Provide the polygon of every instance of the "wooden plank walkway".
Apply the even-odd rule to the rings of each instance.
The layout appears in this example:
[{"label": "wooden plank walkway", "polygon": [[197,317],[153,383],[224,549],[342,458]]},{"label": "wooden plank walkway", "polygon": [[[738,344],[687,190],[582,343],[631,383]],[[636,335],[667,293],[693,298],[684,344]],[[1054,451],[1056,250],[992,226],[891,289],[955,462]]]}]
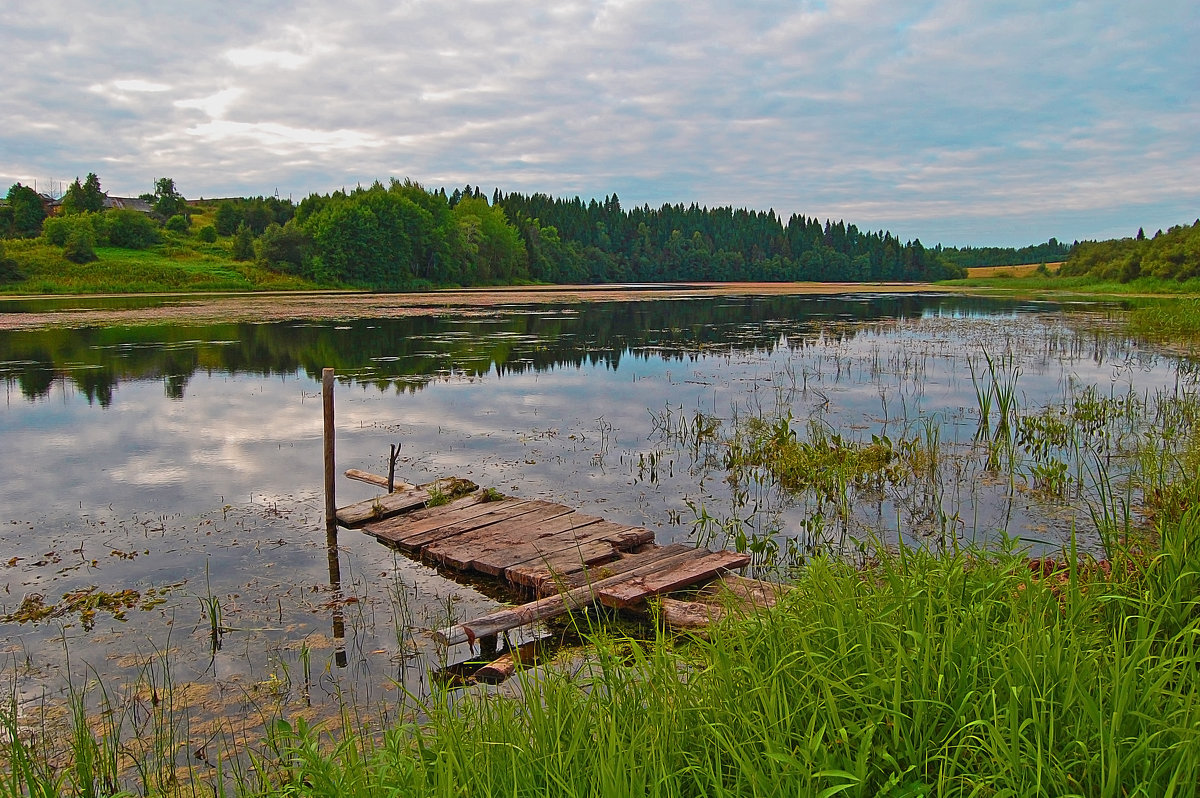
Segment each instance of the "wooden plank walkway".
[{"label": "wooden plank walkway", "polygon": [[[474,641],[599,602],[614,608],[635,607],[650,597],[709,581],[728,571],[745,567],[751,561],[747,555],[722,550],[716,551],[679,544],[656,546],[650,530],[613,523],[553,502],[507,498],[489,500],[492,495],[463,480],[439,480],[426,486],[412,487],[336,510],[339,524],[358,529],[413,556],[463,571],[495,577],[536,593],[537,600],[435,631],[435,636],[448,645]],[[425,506],[435,494],[451,495],[472,491],[440,506]],[[351,477],[363,480],[361,471]]]}]

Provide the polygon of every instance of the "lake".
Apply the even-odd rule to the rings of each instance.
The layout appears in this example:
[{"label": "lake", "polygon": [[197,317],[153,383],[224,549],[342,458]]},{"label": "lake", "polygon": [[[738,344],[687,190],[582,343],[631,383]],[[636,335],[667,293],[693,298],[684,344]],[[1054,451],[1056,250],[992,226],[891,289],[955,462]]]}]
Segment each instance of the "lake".
[{"label": "lake", "polygon": [[[280,713],[325,716],[348,704],[367,719],[385,722],[429,690],[430,672],[467,655],[438,650],[424,630],[486,613],[511,596],[491,584],[463,585],[354,531],[341,531],[337,583],[331,584],[323,527],[320,371],[336,369],[337,466],[386,473],[389,447],[399,445],[398,477],[418,483],[455,475],[514,496],[556,500],[618,522],[648,527],[663,541],[689,541],[751,549],[762,573],[783,573],[822,553],[853,557],[875,545],[995,545],[1009,537],[1037,552],[1059,552],[1076,533],[1081,549],[1103,555],[1091,522],[1097,481],[1137,501],[1123,465],[1170,403],[1195,393],[1194,369],[1186,362],[1113,332],[1117,306],[1035,302],[937,294],[673,297],[658,299],[437,309],[408,317],[36,328],[0,331],[0,368],[7,395],[0,417],[4,674],[25,713],[96,681],[131,710],[129,732],[151,715],[146,685],[171,685],[187,708],[186,737],[232,734],[232,715],[251,728]],[[766,466],[731,456],[749,444],[755,418],[824,452],[884,451],[889,471],[784,491]],[[370,498],[378,489],[339,478],[338,504]],[[1015,404],[1003,447],[995,418],[1005,396]],[[50,305],[5,301],[0,313],[43,312]],[[1093,442],[1061,437],[1061,427],[1079,428],[1086,416]],[[177,299],[157,300],[167,316]]]}]

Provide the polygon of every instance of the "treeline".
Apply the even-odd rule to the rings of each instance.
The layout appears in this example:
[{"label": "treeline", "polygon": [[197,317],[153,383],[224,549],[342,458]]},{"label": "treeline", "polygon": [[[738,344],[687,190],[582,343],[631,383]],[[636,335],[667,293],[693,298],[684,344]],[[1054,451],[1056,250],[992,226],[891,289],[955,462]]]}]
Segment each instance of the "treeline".
[{"label": "treeline", "polygon": [[[84,182],[76,180],[56,208],[27,187],[13,186],[0,213],[0,235],[43,238],[76,264],[95,260],[97,246],[146,247],[162,241],[159,230],[215,247],[237,262],[254,260],[276,272],[307,278],[320,284],[398,290],[450,285],[494,285],[526,282],[589,283],[700,281],[926,281],[964,275],[939,246],[928,250],[917,240],[904,242],[886,231],[862,231],[854,225],[794,215],[785,220],[771,211],[676,205],[624,209],[615,193],[601,201],[494,192],[490,199],[477,188],[429,191],[411,179],[310,196],[299,203],[266,197],[186,203],[169,178],[156,181],[154,194],[143,195],[146,213],[111,206],[94,173]],[[194,205],[211,212],[211,223],[191,231]]]},{"label": "treeline", "polygon": [[1136,237],[1096,242],[1081,242],[1075,246],[1070,256],[1060,269],[1060,276],[1085,276],[1104,281],[1129,282],[1141,277],[1183,281],[1200,276],[1200,218],[1191,226],[1179,225],[1148,238],[1140,228]]},{"label": "treeline", "polygon": [[347,192],[308,196],[296,209],[293,219],[265,228],[258,246],[259,257],[273,268],[319,280],[386,289],[452,284],[481,285],[533,281],[549,283],[591,283],[697,281],[922,281],[961,276],[962,270],[942,258],[940,248],[926,249],[918,240],[903,242],[886,232],[860,231],[856,226],[793,215],[785,222],[772,211],[675,205],[624,210],[615,194],[602,202],[495,192],[490,200],[477,188],[428,191],[413,181],[393,181]]},{"label": "treeline", "polygon": [[1006,247],[946,247],[941,250],[941,255],[946,261],[962,268],[1006,266],[1055,263],[1065,261],[1074,246],[1059,241],[1055,238],[1050,238],[1046,243],[1018,248]]},{"label": "treeline", "polygon": [[887,232],[868,232],[840,221],[835,223],[794,215],[785,221],[772,210],[765,212],[727,207],[710,208],[669,204],[653,210],[647,205],[624,210],[615,194],[601,202],[557,199],[544,194],[503,194],[495,192],[492,204],[501,208],[520,231],[528,253],[531,277],[548,282],[775,281],[916,281],[945,279],[962,275],[960,270],[941,257],[940,248],[927,249],[917,240],[904,243]]}]

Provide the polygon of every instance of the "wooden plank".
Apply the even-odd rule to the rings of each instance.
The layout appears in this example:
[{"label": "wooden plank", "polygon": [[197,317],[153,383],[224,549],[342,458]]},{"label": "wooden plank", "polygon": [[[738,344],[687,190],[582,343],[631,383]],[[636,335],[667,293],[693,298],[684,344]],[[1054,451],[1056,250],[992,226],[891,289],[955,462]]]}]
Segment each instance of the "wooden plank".
[{"label": "wooden plank", "polygon": [[558,538],[573,542],[578,534],[601,522],[600,518],[575,512],[562,507],[563,512],[536,517],[529,515],[492,527],[484,534],[460,537],[438,547],[439,551],[429,551],[432,556],[461,569],[473,568],[492,575],[499,575],[502,570],[484,570],[478,567],[479,562],[499,557],[503,559],[506,552],[521,550],[529,553],[521,560],[536,556],[536,549],[532,548],[536,542]]},{"label": "wooden plank", "polygon": [[446,527],[469,522],[473,519],[486,515],[513,511],[528,503],[520,500],[508,500],[497,502],[481,502],[476,493],[447,505],[422,509],[409,514],[363,525],[363,530],[390,544],[411,552],[431,540],[436,540]]},{"label": "wooden plank", "polygon": [[538,596],[579,586],[587,581],[581,576],[586,569],[615,562],[621,555],[610,541],[601,540],[574,548],[549,554],[534,560],[505,569],[505,576],[512,584],[532,588]]},{"label": "wooden plank", "polygon": [[[562,574],[560,578],[536,584],[538,594],[544,596],[595,583],[601,580],[629,573],[638,568],[644,561],[645,553],[620,553],[615,559],[605,563],[599,563],[589,569]],[[538,567],[533,562],[510,568],[507,574],[508,578],[518,584],[534,584],[532,581],[521,581],[526,568],[533,569]],[[649,551],[655,552],[676,553],[687,551],[695,551],[694,547],[683,544],[669,544],[663,547],[653,547]]]},{"label": "wooden plank", "polygon": [[395,534],[396,545],[405,550],[414,553],[433,543],[471,532],[483,527],[539,510],[544,503],[514,499],[480,504],[478,511],[449,515],[444,518],[438,516],[416,522],[408,530],[398,530]]},{"label": "wooden plank", "polygon": [[[345,477],[384,488],[388,488],[388,481],[386,477],[357,469],[347,469],[344,473]],[[399,480],[394,483],[394,488],[393,492],[412,489],[418,486],[414,484]]]},{"label": "wooden plank", "polygon": [[514,546],[477,557],[471,564],[474,569],[486,574],[498,576],[507,574],[508,569],[531,563],[537,563],[549,556],[562,552],[568,553],[579,546],[599,542],[609,545],[615,555],[617,551],[631,549],[639,545],[653,541],[653,533],[642,528],[627,526],[605,521],[599,521],[591,525],[532,540],[525,544]]},{"label": "wooden plank", "polygon": [[495,634],[557,616],[595,602],[598,597],[598,590],[616,584],[633,576],[643,575],[704,556],[710,552],[677,544],[673,546],[657,548],[637,556],[640,563],[625,573],[550,596],[516,607],[503,609],[472,621],[447,627],[433,632],[435,639],[446,645],[454,645],[466,642],[473,644],[476,638]]},{"label": "wooden plank", "polygon": [[695,600],[686,601],[665,597],[660,600],[661,619],[668,626],[695,631],[702,636],[707,636],[705,629],[732,614],[745,614],[760,608],[773,606],[790,588],[781,584],[752,579],[727,572],[697,593]]},{"label": "wooden plank", "polygon": [[455,478],[438,480],[415,489],[389,494],[354,504],[338,509],[336,513],[337,521],[343,526],[354,528],[374,520],[378,520],[424,507],[433,492],[456,493],[465,490],[474,490],[476,486],[468,481]]},{"label": "wooden plank", "polygon": [[725,571],[743,567],[750,563],[750,555],[729,551],[705,552],[703,557],[688,562],[676,564],[636,578],[624,580],[619,583],[597,589],[600,601],[609,607],[624,608],[633,606],[654,595],[671,591],[709,579]]},{"label": "wooden plank", "polygon": [[476,559],[491,553],[522,545],[539,535],[542,529],[570,529],[575,517],[586,518],[590,524],[601,519],[583,516],[563,505],[544,502],[540,508],[493,524],[484,529],[476,529],[468,534],[460,534],[443,538],[425,547],[420,554],[437,562],[463,570],[475,568]]}]

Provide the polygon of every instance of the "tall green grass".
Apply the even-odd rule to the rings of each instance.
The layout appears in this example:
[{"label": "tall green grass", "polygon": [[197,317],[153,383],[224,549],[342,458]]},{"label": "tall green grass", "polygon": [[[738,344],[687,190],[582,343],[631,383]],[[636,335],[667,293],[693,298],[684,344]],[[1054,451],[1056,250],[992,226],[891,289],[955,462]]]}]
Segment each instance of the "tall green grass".
[{"label": "tall green grass", "polygon": [[[373,736],[351,717],[332,730],[282,718],[243,765],[211,753],[222,774],[198,770],[193,781],[156,778],[155,767],[136,762],[128,784],[115,776],[130,750],[105,738],[113,729],[75,712],[66,757],[47,757],[18,723],[12,707],[0,714],[7,771],[0,779],[2,796],[105,795],[136,787],[145,794],[234,792],[249,796],[641,796],[878,796],[1189,796],[1200,789],[1200,513],[1194,510],[1159,530],[1159,548],[1152,554],[1121,553],[1103,566],[1068,553],[1058,562],[1029,561],[1019,552],[878,550],[871,566],[861,569],[820,557],[812,560],[777,607],[735,617],[706,639],[659,636],[645,641],[593,633],[589,653],[567,666],[522,672],[517,696],[435,694],[422,705],[422,718]],[[168,760],[178,741],[172,717],[155,718],[165,731],[144,730]]]},{"label": "tall green grass", "polygon": [[1190,513],[1162,536],[1162,549],[1153,559],[1115,562],[1111,574],[1086,564],[1043,577],[1018,552],[940,555],[917,551],[881,555],[867,572],[818,558],[805,570],[781,606],[733,621],[706,641],[595,639],[594,653],[580,674],[524,675],[524,697],[430,702],[428,722],[393,729],[378,743],[351,735],[325,738],[314,728],[287,724],[277,729],[273,758],[260,762],[263,784],[242,786],[259,795],[659,795],[663,796],[876,795],[1195,795],[1200,784],[1200,686],[1198,682],[1200,514]]}]

